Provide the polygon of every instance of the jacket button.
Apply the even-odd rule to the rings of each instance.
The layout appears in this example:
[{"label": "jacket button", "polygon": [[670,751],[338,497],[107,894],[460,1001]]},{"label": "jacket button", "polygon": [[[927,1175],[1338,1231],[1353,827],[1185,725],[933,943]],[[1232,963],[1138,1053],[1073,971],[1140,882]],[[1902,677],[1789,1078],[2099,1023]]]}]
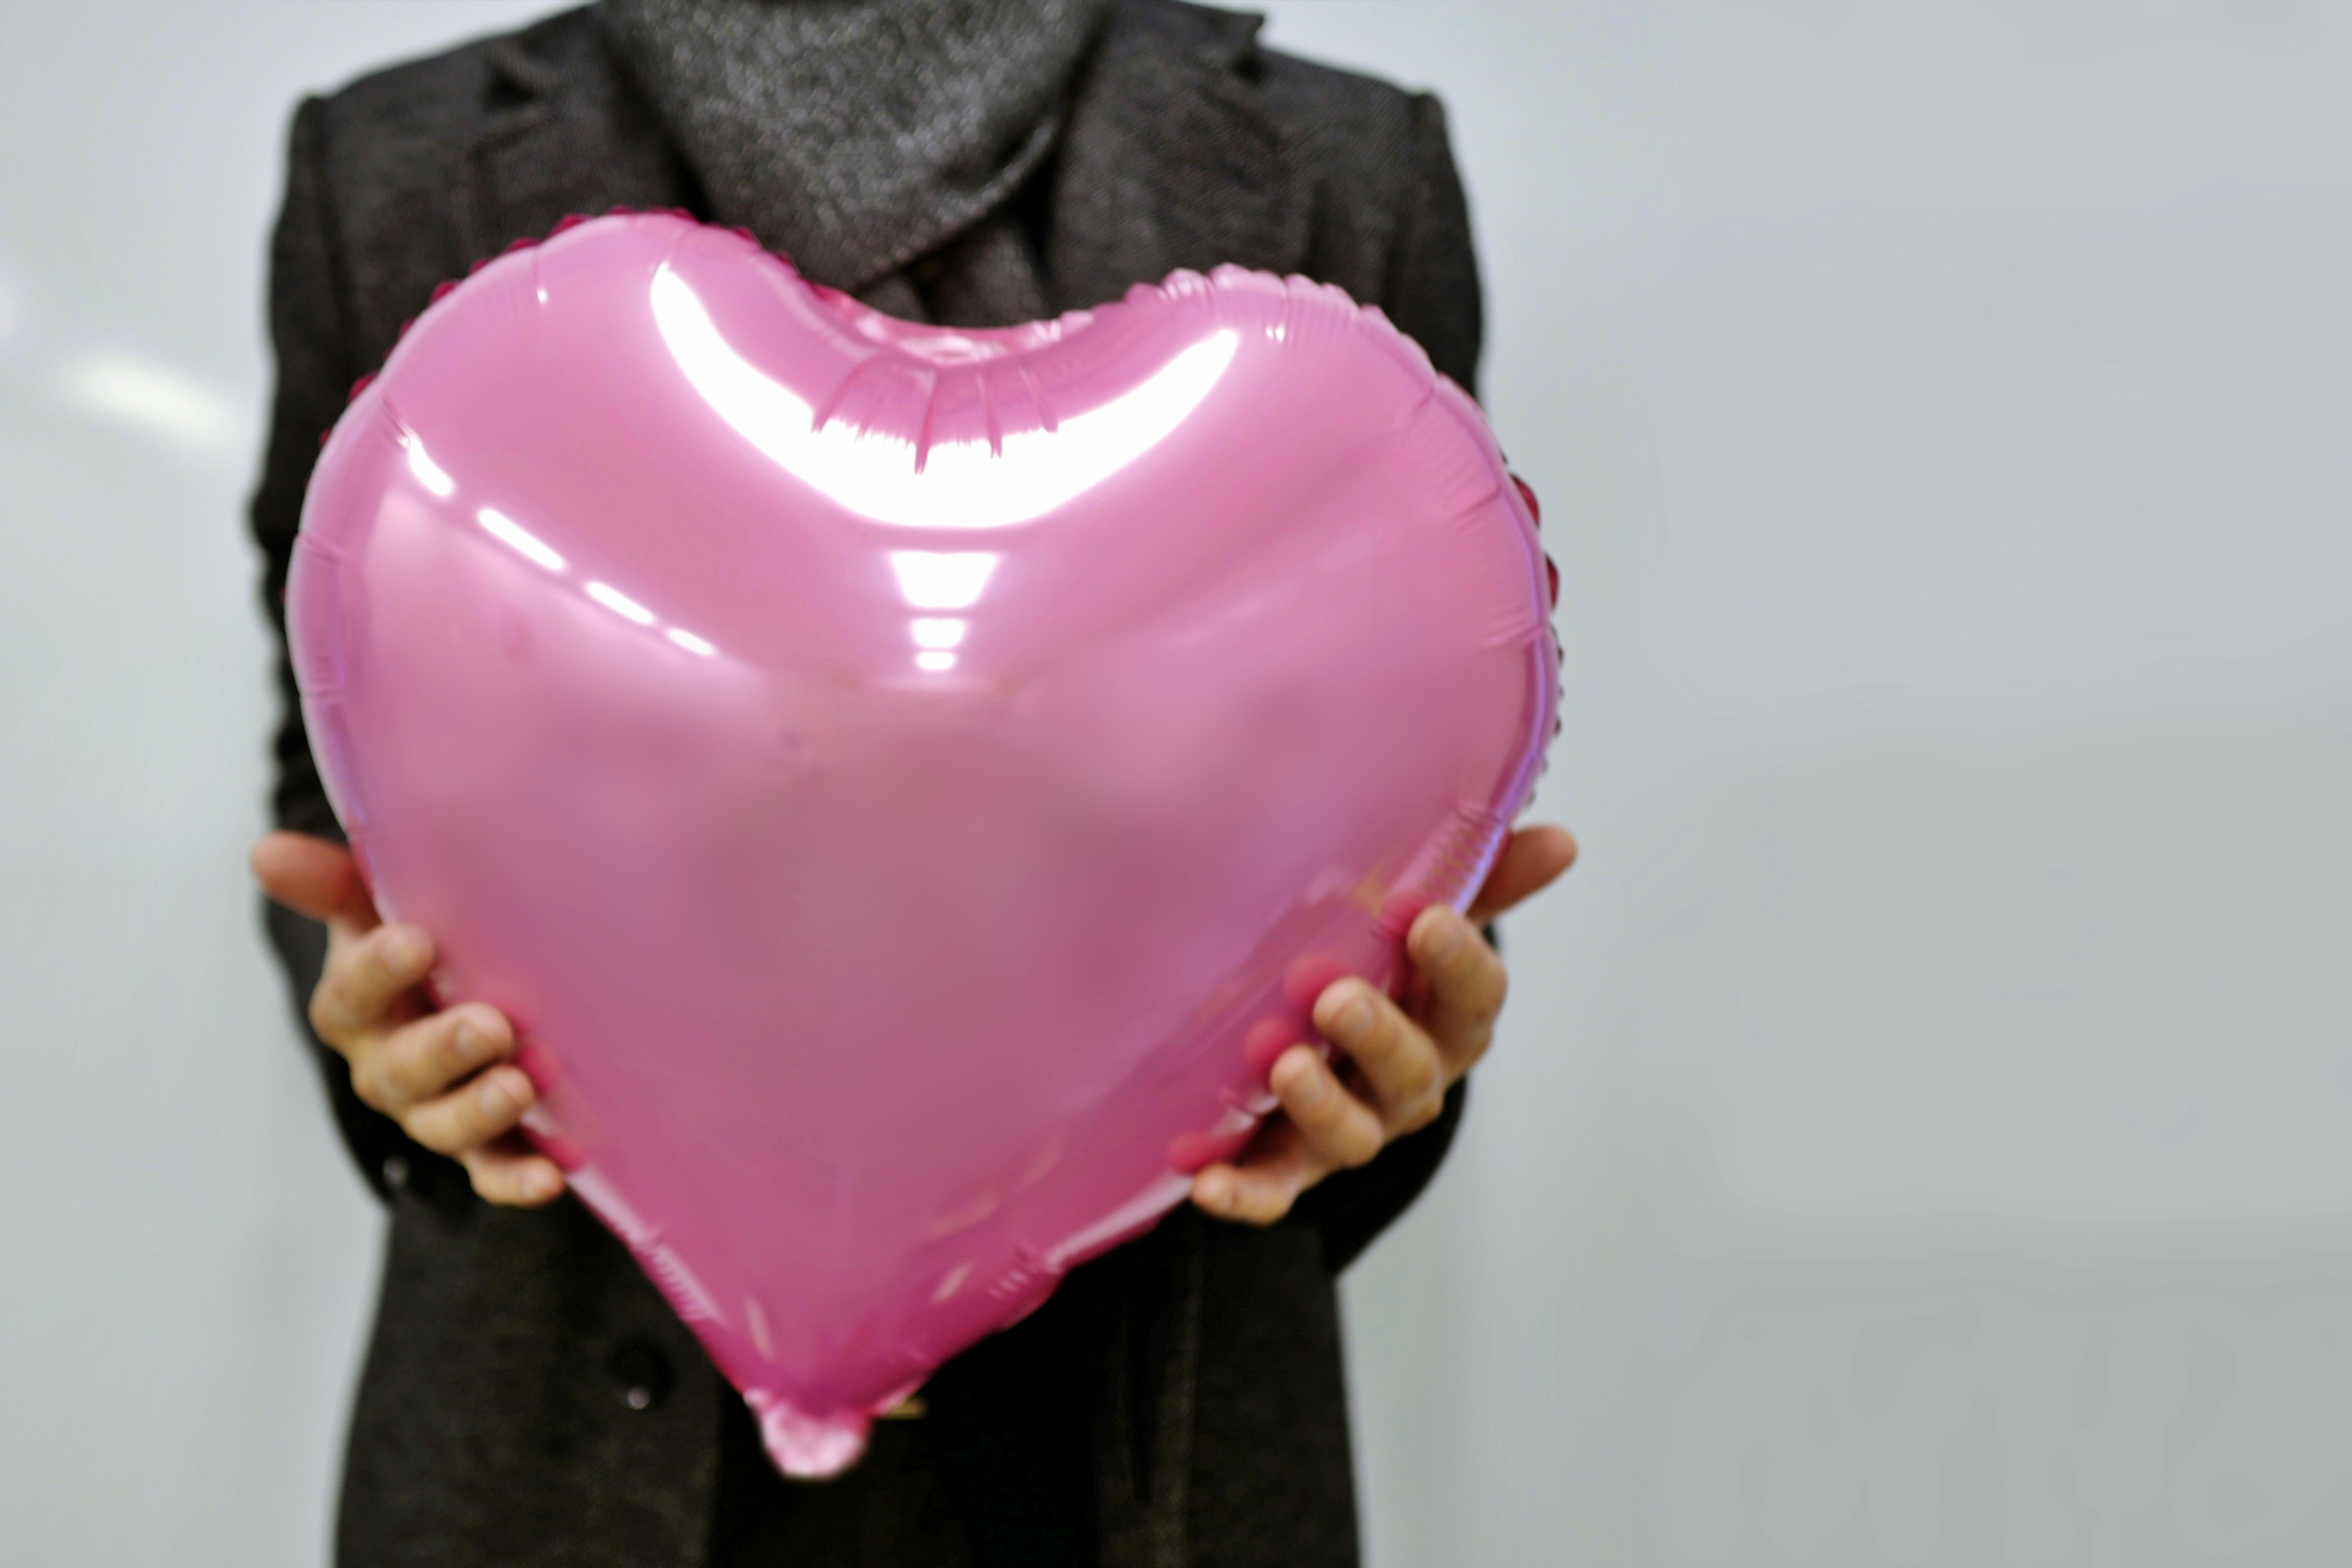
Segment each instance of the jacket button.
[{"label": "jacket button", "polygon": [[395,1190],[403,1189],[409,1180],[410,1169],[404,1158],[398,1154],[393,1154],[383,1159],[381,1168],[383,1178],[387,1187]]},{"label": "jacket button", "polygon": [[613,1357],[607,1368],[623,1405],[632,1411],[645,1411],[657,1405],[667,1392],[671,1375],[667,1362],[657,1351],[642,1344],[629,1344],[620,1349]]}]

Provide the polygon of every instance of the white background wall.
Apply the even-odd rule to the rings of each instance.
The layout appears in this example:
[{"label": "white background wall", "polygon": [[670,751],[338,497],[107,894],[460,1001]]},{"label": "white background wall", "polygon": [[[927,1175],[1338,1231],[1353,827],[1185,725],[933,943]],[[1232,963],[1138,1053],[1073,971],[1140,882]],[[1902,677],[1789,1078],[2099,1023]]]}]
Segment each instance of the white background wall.
[{"label": "white background wall", "polygon": [[[1433,1194],[1349,1282],[1364,1505],[1380,1568],[1464,1563],[2168,1564],[2343,1562],[2352,1545],[2352,1013],[2343,998],[2352,733],[2352,13],[2305,4],[1574,5],[1286,0],[1273,41],[1444,91],[1472,191],[1490,289],[1489,403],[1508,450],[1539,489],[1566,578],[1569,713],[1544,805],[1584,835],[1586,865],[1508,932],[1519,990],[1463,1143]],[[305,1564],[320,1559],[342,1407],[366,1312],[378,1223],[337,1151],[264,957],[239,862],[260,817],[265,653],[238,519],[263,398],[258,269],[288,105],[371,64],[532,15],[535,4],[239,4],[22,7],[0,59],[0,1555],[12,1564]]]}]

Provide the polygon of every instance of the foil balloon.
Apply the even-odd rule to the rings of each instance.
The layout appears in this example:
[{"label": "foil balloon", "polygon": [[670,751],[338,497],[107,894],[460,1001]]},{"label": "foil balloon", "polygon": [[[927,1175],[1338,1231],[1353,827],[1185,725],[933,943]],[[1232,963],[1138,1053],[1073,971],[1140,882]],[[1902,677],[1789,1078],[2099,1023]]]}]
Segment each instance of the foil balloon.
[{"label": "foil balloon", "polygon": [[1429,900],[1466,900],[1529,793],[1554,722],[1557,654],[1535,521],[1475,405],[1383,319],[1326,286],[1232,269],[1174,276],[1102,308],[998,331],[910,326],[810,283],[744,236],[667,214],[583,221],[481,268],[421,317],[331,433],[309,491],[289,590],[289,632],[306,717],[332,801],[383,910],[436,933],[444,999],[483,998],[512,1016],[542,1100],[528,1124],[758,1412],[772,1457],[789,1473],[825,1474],[856,1459],[870,1423],[951,1354],[1036,1306],[1071,1266],[1150,1226],[1270,1108],[1264,1076],[1324,981],[1346,970],[1393,984],[1406,923]]}]

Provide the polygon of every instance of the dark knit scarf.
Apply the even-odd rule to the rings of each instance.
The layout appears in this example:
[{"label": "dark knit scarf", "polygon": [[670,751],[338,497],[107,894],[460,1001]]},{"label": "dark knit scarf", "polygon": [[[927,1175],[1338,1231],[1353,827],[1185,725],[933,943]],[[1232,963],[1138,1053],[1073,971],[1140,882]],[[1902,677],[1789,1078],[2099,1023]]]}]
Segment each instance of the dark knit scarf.
[{"label": "dark knit scarf", "polygon": [[1108,0],[601,0],[604,28],[704,190],[717,221],[744,226],[814,280],[845,290],[896,316],[967,326],[1010,324],[1048,313],[1035,242],[1012,204],[1054,149],[1072,79],[1091,42]]}]

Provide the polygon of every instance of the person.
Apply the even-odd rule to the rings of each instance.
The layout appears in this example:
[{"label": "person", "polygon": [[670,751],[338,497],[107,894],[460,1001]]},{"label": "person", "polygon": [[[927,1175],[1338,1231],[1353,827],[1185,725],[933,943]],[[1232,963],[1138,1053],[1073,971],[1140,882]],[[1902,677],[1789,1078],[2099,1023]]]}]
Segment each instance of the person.
[{"label": "person", "polygon": [[[1356,979],[1336,982],[1313,1010],[1342,1066],[1297,1046],[1270,1073],[1281,1109],[1244,1154],[1198,1173],[1191,1207],[1074,1273],[1038,1312],[949,1362],[844,1479],[790,1483],[768,1467],[749,1415],[633,1261],[515,1131],[534,1095],[506,1019],[478,1003],[436,1011],[423,986],[435,961],[430,932],[379,921],[327,803],[282,659],[272,832],[253,851],[271,935],[308,1024],[343,1137],[392,1216],[379,1304],[350,1432],[336,1541],[342,1565],[1345,1565],[1358,1555],[1334,1279],[1428,1182],[1462,1118],[1465,1074],[1490,1042],[1506,974],[1479,925],[1565,871],[1574,842],[1556,827],[1515,834],[1469,915],[1425,910],[1408,937],[1416,977],[1400,1004]],[[282,649],[283,589],[310,467],[354,378],[373,370],[440,280],[574,212],[668,206],[748,227],[812,277],[898,316],[958,325],[1002,325],[1114,299],[1133,283],[1225,262],[1319,278],[1381,307],[1456,382],[1474,386],[1481,315],[1465,202],[1437,101],[1259,47],[1256,18],[1161,0],[611,0],[352,83],[296,110],[268,297],[278,377],[265,467],[250,513]]]}]

